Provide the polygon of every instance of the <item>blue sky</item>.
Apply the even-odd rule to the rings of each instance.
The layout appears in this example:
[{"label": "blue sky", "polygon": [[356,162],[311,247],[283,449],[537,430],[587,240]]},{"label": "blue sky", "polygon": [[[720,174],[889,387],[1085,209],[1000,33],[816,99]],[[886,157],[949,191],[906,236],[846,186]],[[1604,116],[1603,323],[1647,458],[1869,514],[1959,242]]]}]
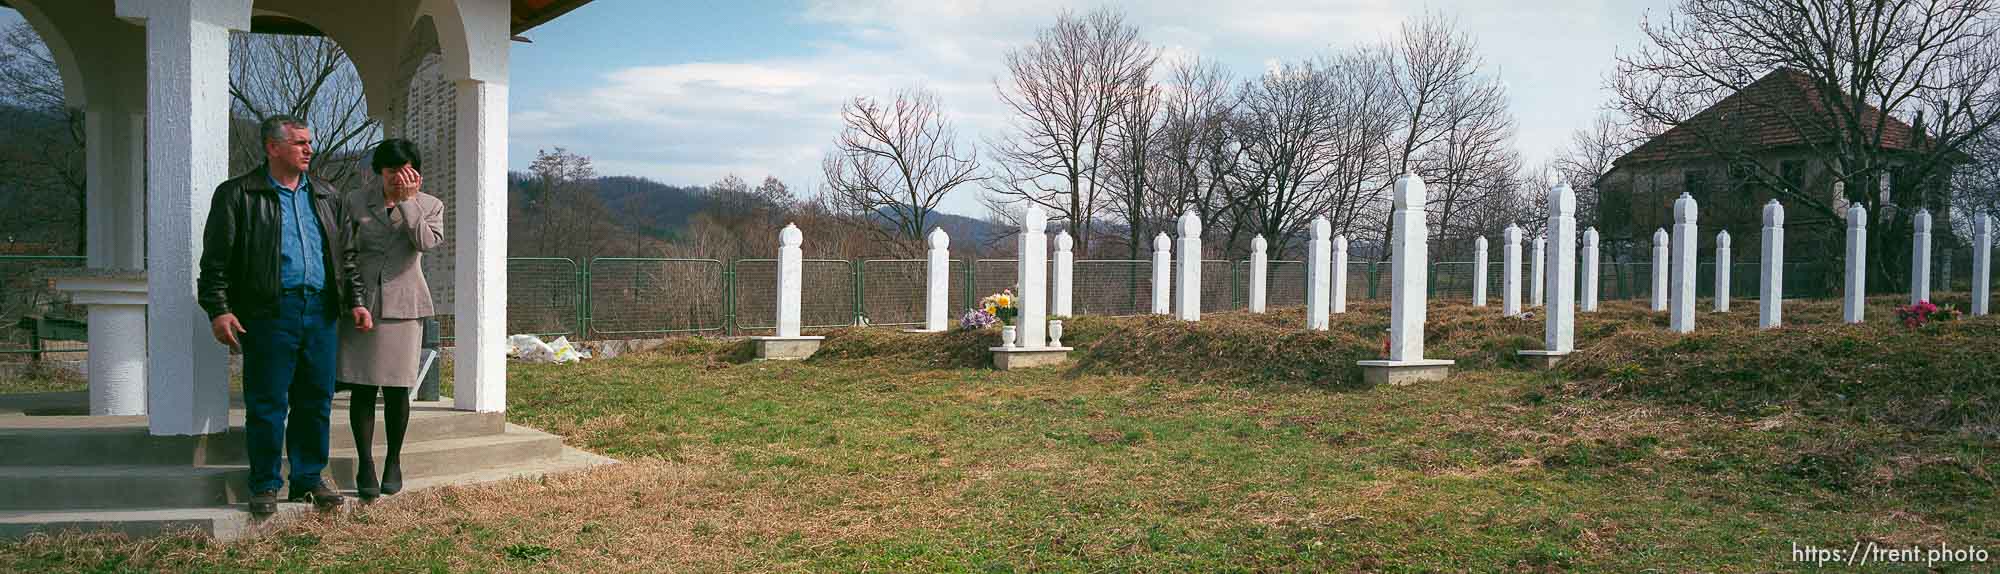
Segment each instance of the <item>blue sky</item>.
[{"label": "blue sky", "polygon": [[[840,104],[853,96],[890,97],[896,90],[919,86],[937,91],[965,139],[977,143],[1004,136],[1007,119],[992,84],[1004,71],[1002,54],[1025,44],[1063,10],[1087,11],[1106,4],[1051,0],[969,1],[925,0],[673,1],[597,0],[527,34],[534,42],[513,44],[509,165],[525,169],[539,149],[562,146],[591,157],[601,174],[641,175],[671,184],[702,185],[732,173],[754,183],[766,175],[777,175],[799,193],[811,193],[819,179],[819,159],[838,133]],[[1274,63],[1307,58],[1357,44],[1392,39],[1402,21],[1432,9],[1449,13],[1478,41],[1490,71],[1507,85],[1518,128],[1517,145],[1531,165],[1550,157],[1572,130],[1588,125],[1609,96],[1601,87],[1616,54],[1640,46],[1639,22],[1649,12],[1661,18],[1669,0],[1541,0],[1537,1],[1435,0],[1427,4],[1392,0],[1160,0],[1114,3],[1167,58],[1207,57],[1220,61],[1242,80]],[[984,215],[970,188],[945,202],[944,210],[974,216]],[[0,10],[0,23],[19,19],[11,10]]]}]

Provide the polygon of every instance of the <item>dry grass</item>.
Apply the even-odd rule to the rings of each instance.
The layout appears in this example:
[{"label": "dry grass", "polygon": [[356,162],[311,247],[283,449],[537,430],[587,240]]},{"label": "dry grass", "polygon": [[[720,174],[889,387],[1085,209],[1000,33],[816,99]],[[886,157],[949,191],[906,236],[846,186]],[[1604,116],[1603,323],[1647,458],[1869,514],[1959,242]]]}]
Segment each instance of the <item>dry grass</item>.
[{"label": "dry grass", "polygon": [[[1379,304],[1358,301],[1325,332],[1304,332],[1302,311],[1212,313],[1197,325],[1155,317],[1073,319],[1066,340],[1079,348],[1069,367],[1001,373],[983,367],[993,332],[914,336],[885,329],[837,329],[813,360],[745,363],[745,343],[684,339],[652,353],[574,365],[516,365],[510,374],[510,420],[561,433],[570,444],[632,461],[617,467],[541,480],[413,493],[350,515],[300,524],[269,537],[222,546],[184,537],[138,541],[70,535],[0,546],[0,570],[401,571],[1212,571],[1764,571],[1788,568],[1790,543],[1974,544],[1993,549],[1997,530],[1994,439],[1973,431],[1982,413],[1904,418],[1915,375],[1948,375],[1967,406],[1991,396],[1991,379],[1958,361],[1990,361],[1993,318],[1907,334],[1893,325],[1837,326],[1838,304],[1792,304],[1793,328],[1758,332],[1750,304],[1727,316],[1704,315],[1696,335],[1666,334],[1664,317],[1627,302],[1579,316],[1579,355],[1561,372],[1528,371],[1512,352],[1540,346],[1541,322],[1451,303],[1431,310],[1429,355],[1460,360],[1452,380],[1408,387],[1363,389],[1352,361],[1377,356],[1387,313]],[[1921,353],[1943,366],[1862,369],[1896,353]],[[1757,383],[1702,378],[1769,364]],[[1874,392],[1832,409],[1823,392]],[[1842,351],[1843,337],[1876,342]]]}]

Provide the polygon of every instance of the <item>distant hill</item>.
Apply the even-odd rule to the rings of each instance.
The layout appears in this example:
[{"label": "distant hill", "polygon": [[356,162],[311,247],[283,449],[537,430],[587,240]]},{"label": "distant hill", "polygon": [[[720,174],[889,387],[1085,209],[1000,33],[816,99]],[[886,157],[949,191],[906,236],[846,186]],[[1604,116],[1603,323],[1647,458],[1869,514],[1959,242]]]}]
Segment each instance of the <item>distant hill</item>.
[{"label": "distant hill", "polygon": [[[616,224],[629,231],[663,240],[671,241],[683,233],[695,215],[710,208],[713,203],[704,186],[676,186],[637,176],[604,176],[597,179],[596,193]],[[933,213],[929,225],[943,227],[952,237],[954,245],[967,246],[981,245],[1012,232],[976,218],[944,213]],[[517,184],[527,179],[528,175],[516,172],[510,178]]]},{"label": "distant hill", "polygon": [[598,196],[617,223],[630,231],[665,240],[671,240],[686,228],[691,218],[708,206],[709,200],[702,186],[673,186],[634,176],[608,176],[599,178],[596,188]]}]

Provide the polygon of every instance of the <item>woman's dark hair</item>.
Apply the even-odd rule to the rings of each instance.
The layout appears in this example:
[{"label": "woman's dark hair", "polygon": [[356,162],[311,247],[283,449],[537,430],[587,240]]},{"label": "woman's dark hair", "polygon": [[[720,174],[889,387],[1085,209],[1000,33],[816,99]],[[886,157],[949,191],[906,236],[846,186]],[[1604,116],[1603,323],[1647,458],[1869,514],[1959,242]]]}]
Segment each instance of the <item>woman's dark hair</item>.
[{"label": "woman's dark hair", "polygon": [[416,144],[407,139],[391,138],[378,143],[371,159],[372,171],[378,173],[385,169],[399,168],[406,164],[421,172],[422,168],[422,160]]}]

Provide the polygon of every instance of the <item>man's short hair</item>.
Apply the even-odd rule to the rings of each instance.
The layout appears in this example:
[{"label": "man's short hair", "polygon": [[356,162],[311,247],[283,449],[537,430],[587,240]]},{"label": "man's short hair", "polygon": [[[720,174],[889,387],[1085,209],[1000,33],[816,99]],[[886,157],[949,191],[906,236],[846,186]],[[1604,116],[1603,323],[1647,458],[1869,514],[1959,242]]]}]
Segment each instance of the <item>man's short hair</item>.
[{"label": "man's short hair", "polygon": [[260,122],[259,128],[264,144],[283,140],[287,137],[286,128],[310,129],[304,120],[288,115],[280,114],[267,117]]}]

